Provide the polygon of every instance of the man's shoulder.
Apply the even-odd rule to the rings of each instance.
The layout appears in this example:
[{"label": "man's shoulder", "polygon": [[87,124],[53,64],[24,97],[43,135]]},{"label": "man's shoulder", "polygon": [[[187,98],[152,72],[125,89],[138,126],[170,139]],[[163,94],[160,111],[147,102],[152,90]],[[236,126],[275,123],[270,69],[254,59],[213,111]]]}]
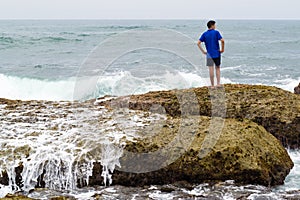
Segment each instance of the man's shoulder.
[{"label": "man's shoulder", "polygon": [[220,31],[218,30],[216,30],[216,33],[221,35]]},{"label": "man's shoulder", "polygon": [[206,32],[205,30],[202,34],[202,35],[206,35],[208,33],[208,29]]},{"label": "man's shoulder", "polygon": [[212,34],[211,33],[211,31],[210,30],[207,30],[201,34],[205,36],[206,35]]}]

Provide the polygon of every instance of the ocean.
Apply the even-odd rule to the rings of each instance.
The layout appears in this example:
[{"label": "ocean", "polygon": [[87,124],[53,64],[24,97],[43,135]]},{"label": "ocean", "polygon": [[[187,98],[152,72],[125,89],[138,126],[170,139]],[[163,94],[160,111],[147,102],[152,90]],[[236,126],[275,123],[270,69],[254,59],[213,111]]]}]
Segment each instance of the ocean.
[{"label": "ocean", "polygon": [[[205,20],[0,20],[0,98],[27,100],[69,101],[76,100],[86,100],[101,97],[108,95],[116,96],[145,93],[149,91],[196,87],[208,85],[208,73],[205,66],[205,59],[199,50],[199,55],[193,51],[193,56],[200,59],[196,64],[189,62],[188,52],[183,56],[177,52],[184,52],[184,47],[196,47],[196,43],[199,37],[206,29]],[[275,86],[291,92],[300,83],[300,21],[294,20],[217,20],[217,27],[226,41],[226,47],[222,59],[222,83],[261,84]],[[300,190],[300,151],[288,150],[295,164],[294,168],[287,178],[284,186],[268,189],[256,188],[258,194],[276,198],[276,194],[293,190]],[[109,193],[107,199],[113,198],[119,189],[122,194],[129,193],[134,196],[136,189],[112,187],[100,189]],[[148,190],[151,199],[172,199],[172,194],[165,194],[154,186]],[[204,184],[194,187],[193,193],[203,194],[213,190]],[[86,189],[86,191],[77,192],[75,196],[80,199],[87,199],[91,192]],[[115,59],[112,52],[124,50],[123,54]],[[45,192],[34,195],[40,198],[49,194]],[[177,195],[185,192],[177,187]],[[157,49],[150,45],[157,41]],[[108,51],[100,51],[104,44]],[[100,66],[101,62],[110,64],[104,67]],[[7,188],[2,188],[0,194],[4,194]],[[82,91],[80,84],[89,89]],[[228,191],[224,197],[231,199]],[[230,184],[227,188],[236,187]],[[255,200],[255,195],[250,198]],[[152,34],[154,29],[156,34]]]}]

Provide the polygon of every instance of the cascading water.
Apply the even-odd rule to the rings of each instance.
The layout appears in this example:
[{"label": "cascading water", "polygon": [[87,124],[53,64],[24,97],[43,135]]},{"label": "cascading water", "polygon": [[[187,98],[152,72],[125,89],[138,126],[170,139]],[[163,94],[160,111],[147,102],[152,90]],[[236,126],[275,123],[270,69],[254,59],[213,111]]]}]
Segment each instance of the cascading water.
[{"label": "cascading water", "polygon": [[101,163],[103,167],[101,176],[103,177],[103,181],[105,185],[105,186],[113,184],[112,183],[112,174],[115,168],[115,166],[121,167],[120,163],[119,162],[119,158],[122,156],[123,150],[122,148],[118,147],[111,143],[107,143],[102,145],[101,158]]},{"label": "cascading water", "polygon": [[[0,154],[0,171],[3,173],[0,188],[0,195],[4,196],[8,193],[13,193],[19,191],[28,192],[38,186],[56,190],[75,190],[78,186],[85,186],[89,184],[89,179],[92,175],[95,161],[102,164],[103,168],[102,175],[104,185],[112,184],[112,174],[116,166],[120,166],[119,159],[122,155],[125,140],[133,140],[135,136],[135,131],[140,127],[156,119],[159,115],[140,113],[126,109],[117,112],[108,110],[103,107],[86,102],[82,103],[56,102],[44,102],[32,101],[30,102],[13,102],[2,103],[0,127],[1,127]],[[5,183],[5,176],[9,180],[8,187]],[[17,173],[15,168],[18,168],[21,172]]]}]

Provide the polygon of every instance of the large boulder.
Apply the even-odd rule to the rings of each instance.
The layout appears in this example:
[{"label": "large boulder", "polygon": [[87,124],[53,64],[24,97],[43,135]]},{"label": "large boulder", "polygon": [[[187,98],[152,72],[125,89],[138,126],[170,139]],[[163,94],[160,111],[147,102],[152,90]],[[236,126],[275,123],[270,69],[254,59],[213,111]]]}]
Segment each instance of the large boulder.
[{"label": "large boulder", "polygon": [[294,93],[296,94],[300,94],[300,82],[298,86],[294,88]]},{"label": "large boulder", "polygon": [[[259,184],[269,186],[283,184],[286,177],[294,165],[287,152],[276,138],[269,133],[261,126],[248,120],[243,120],[227,119],[223,124],[221,119],[220,123],[215,125],[223,127],[221,134],[214,132],[214,128],[209,128],[212,122],[212,118],[195,116],[182,123],[180,118],[171,118],[163,125],[157,123],[149,127],[145,131],[141,132],[144,136],[135,142],[127,142],[126,151],[120,161],[122,168],[118,168],[113,175],[113,184],[119,184],[129,186],[139,186],[147,184],[162,184],[173,183],[176,181],[187,181],[190,183],[198,183],[214,181],[234,180],[239,183],[244,183]],[[90,179],[90,184],[95,185],[100,185],[104,182],[100,176],[102,170],[101,164],[95,164],[93,176]],[[141,172],[145,169],[152,169],[152,166],[158,169],[147,172]],[[152,136],[148,136],[144,133],[152,133]],[[145,157],[144,153],[152,155]],[[157,151],[159,154],[150,154]]]},{"label": "large boulder", "polygon": [[[174,117],[182,116],[181,109],[184,103],[181,98],[184,93],[188,93],[196,95],[198,102],[195,102],[193,95],[189,95],[185,96],[185,102],[188,102],[190,97],[189,108],[195,112],[191,114],[206,116],[218,116],[230,118],[242,119],[246,118],[261,125],[269,132],[281,141],[284,146],[294,149],[300,147],[300,96],[278,88],[269,86],[251,85],[240,85],[232,84],[228,85],[225,85],[223,89],[209,91],[206,87],[183,90],[179,90],[152,92],[141,95],[136,95],[125,97],[121,97],[104,103],[109,106],[116,104],[128,106],[129,108],[139,110],[150,110],[156,104],[163,106],[167,114]],[[212,100],[214,103],[214,112],[212,115]],[[221,102],[223,98],[225,102]]]},{"label": "large boulder", "polygon": [[[299,132],[299,104],[300,96],[273,87],[261,86],[235,85],[225,85],[225,94],[222,89],[210,91],[206,88],[201,88],[155,92],[142,95],[123,97],[95,104],[94,100],[83,102],[55,102],[35,101],[25,102],[0,99],[0,104],[5,106],[2,118],[12,123],[28,124],[24,129],[24,134],[28,132],[30,137],[35,137],[31,127],[37,128],[34,123],[49,125],[40,132],[49,131],[62,137],[65,130],[71,131],[80,127],[81,121],[77,121],[78,125],[70,124],[60,129],[56,126],[56,120],[63,123],[78,117],[75,112],[81,112],[83,107],[85,112],[81,120],[89,122],[89,126],[98,126],[102,130],[101,124],[111,120],[113,129],[114,113],[123,117],[127,114],[113,110],[122,106],[141,111],[143,117],[147,116],[144,111],[167,113],[167,120],[156,121],[143,127],[137,134],[136,142],[126,141],[125,151],[120,160],[122,166],[113,173],[113,184],[136,185],[172,183],[176,181],[185,181],[197,183],[209,181],[219,181],[232,179],[240,183],[247,183],[267,185],[275,185],[282,184],[293,165],[285,149],[275,137],[271,135],[268,131],[287,144],[297,148]],[[92,176],[89,181],[90,185],[103,185],[102,168],[100,164],[95,163]],[[105,115],[101,112],[94,112],[101,110],[102,105],[106,105],[112,113]],[[16,150],[26,158],[29,154],[27,147]],[[8,177],[3,172],[2,184],[8,184]],[[21,170],[16,169],[17,179],[21,177]],[[86,113],[94,113],[96,117],[85,116]],[[90,155],[98,155],[96,150]],[[135,113],[130,120],[134,121]],[[226,113],[227,120],[219,117],[224,117]],[[20,181],[16,180],[17,184],[22,185]],[[38,182],[43,183],[42,177]],[[78,129],[83,132],[87,129]],[[132,131],[130,126],[130,130],[121,131]]]}]

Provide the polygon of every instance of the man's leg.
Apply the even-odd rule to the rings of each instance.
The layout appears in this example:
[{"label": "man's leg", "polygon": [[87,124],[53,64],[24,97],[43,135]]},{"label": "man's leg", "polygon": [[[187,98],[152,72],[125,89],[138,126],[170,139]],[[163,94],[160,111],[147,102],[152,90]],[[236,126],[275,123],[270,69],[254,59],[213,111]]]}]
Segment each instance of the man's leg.
[{"label": "man's leg", "polygon": [[209,70],[211,85],[213,89],[214,86],[214,67],[213,66],[209,66]]},{"label": "man's leg", "polygon": [[217,83],[217,87],[222,85],[220,83],[221,75],[220,66],[216,66],[216,71]]}]

